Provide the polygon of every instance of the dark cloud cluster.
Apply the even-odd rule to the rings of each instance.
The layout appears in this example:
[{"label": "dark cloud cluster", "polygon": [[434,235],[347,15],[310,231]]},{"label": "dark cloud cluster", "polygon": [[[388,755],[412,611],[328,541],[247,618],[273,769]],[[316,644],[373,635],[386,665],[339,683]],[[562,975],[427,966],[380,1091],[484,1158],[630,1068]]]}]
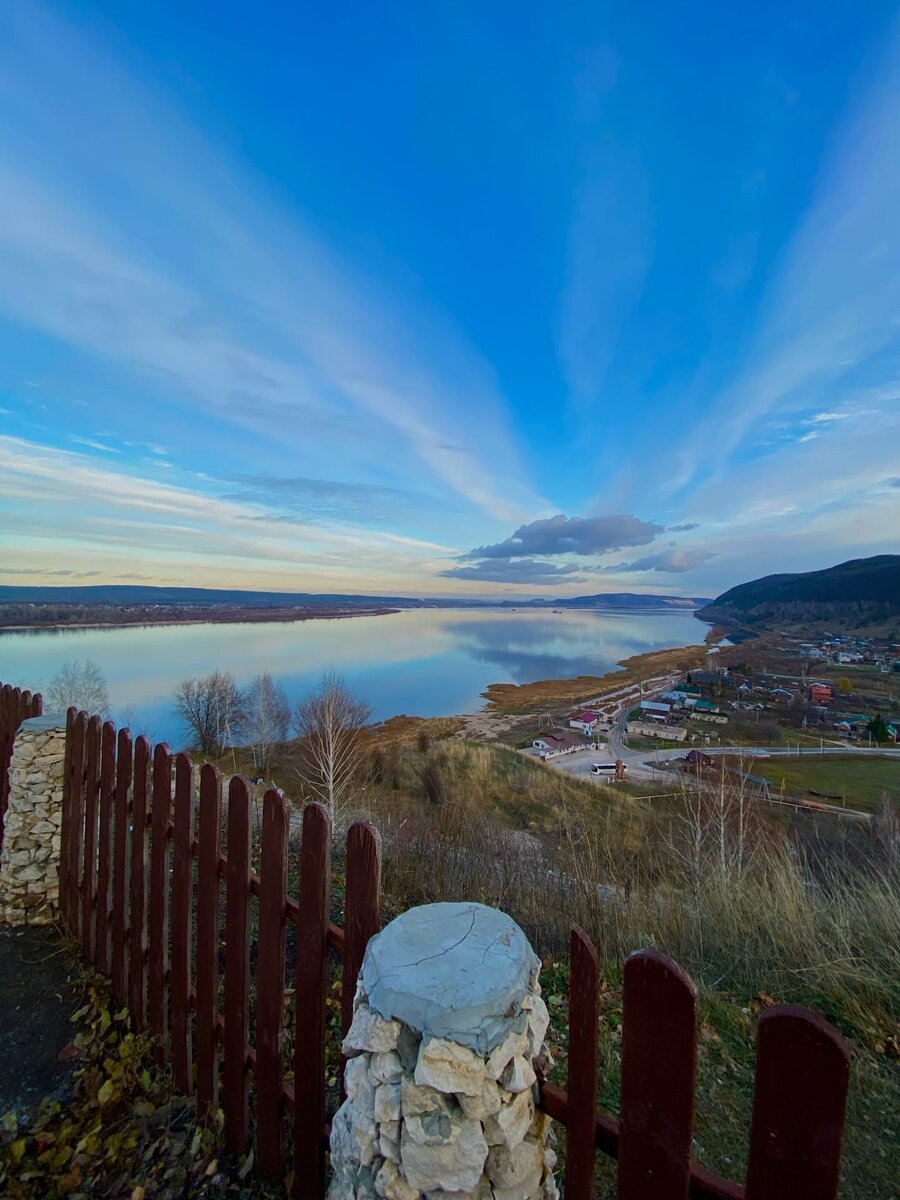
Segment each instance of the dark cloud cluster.
[{"label": "dark cloud cluster", "polygon": [[541,562],[528,558],[523,559],[495,558],[447,569],[441,572],[441,576],[475,581],[505,583],[550,583],[562,580],[573,583],[583,576],[583,568],[572,564],[562,565]]},{"label": "dark cloud cluster", "polygon": [[[463,556],[463,561],[440,573],[445,577],[483,582],[537,584],[586,581],[594,574],[609,572],[631,572],[652,571],[679,573],[693,569],[713,556],[704,549],[679,549],[676,545],[629,562],[608,566],[574,563],[558,564],[546,560],[556,556],[598,556],[649,543],[666,531],[664,526],[642,520],[632,514],[615,514],[593,517],[569,517],[559,514],[522,525],[508,538],[501,542],[476,548]],[[686,531],[696,528],[696,523],[670,527],[670,531]]]},{"label": "dark cloud cluster", "polygon": [[471,559],[498,558],[519,558],[536,555],[549,556],[566,554],[594,555],[648,543],[665,530],[663,526],[641,520],[633,515],[621,514],[593,517],[569,517],[559,514],[552,517],[535,521],[521,526],[503,542],[474,549],[466,556]]}]

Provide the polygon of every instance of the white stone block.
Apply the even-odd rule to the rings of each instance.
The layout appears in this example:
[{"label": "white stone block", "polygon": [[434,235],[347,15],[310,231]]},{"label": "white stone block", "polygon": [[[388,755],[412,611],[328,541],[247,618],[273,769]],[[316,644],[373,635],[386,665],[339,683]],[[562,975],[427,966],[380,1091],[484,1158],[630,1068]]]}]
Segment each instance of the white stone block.
[{"label": "white stone block", "polygon": [[389,1084],[385,1083],[375,1086],[374,1111],[375,1120],[379,1123],[399,1121],[401,1114],[401,1089],[398,1083]]},{"label": "white stone block", "polygon": [[469,1117],[483,1121],[488,1117],[500,1111],[503,1095],[508,1094],[501,1091],[497,1083],[491,1079],[485,1079],[483,1084],[481,1093],[477,1096],[473,1097],[460,1094],[457,1098],[465,1114]]},{"label": "white stone block", "polygon": [[354,1014],[350,1029],[342,1044],[343,1053],[347,1056],[365,1051],[382,1053],[393,1050],[397,1047],[401,1024],[395,1020],[386,1020],[366,1006],[360,1006]]},{"label": "white stone block", "polygon": [[428,1113],[444,1113],[449,1116],[453,1110],[452,1102],[448,1097],[428,1087],[419,1086],[408,1076],[404,1076],[401,1081],[401,1103],[402,1115],[405,1120]]},{"label": "white stone block", "polygon": [[380,1168],[375,1177],[375,1189],[378,1195],[385,1200],[419,1200],[419,1192],[404,1179],[395,1163],[387,1160]]},{"label": "white stone block", "polygon": [[370,1058],[369,1069],[374,1083],[399,1083],[403,1070],[400,1058],[396,1051],[373,1053]]},{"label": "white stone block", "polygon": [[463,1046],[440,1038],[433,1038],[422,1043],[415,1071],[415,1083],[428,1086],[445,1093],[461,1093],[475,1097],[481,1094],[485,1078],[485,1065],[481,1056]]},{"label": "white stone block", "polygon": [[[488,1156],[487,1172],[496,1192],[497,1188],[516,1189],[536,1176],[539,1185],[543,1170],[543,1148],[539,1142],[528,1139],[512,1149],[502,1146],[492,1147]],[[528,1196],[529,1192],[524,1192],[522,1196]]]},{"label": "white stone block", "polygon": [[348,1060],[346,1065],[344,1078],[347,1097],[351,1104],[353,1112],[363,1114],[370,1119],[374,1117],[375,1090],[368,1071],[368,1064],[365,1056]]},{"label": "white stone block", "polygon": [[452,1123],[446,1136],[433,1138],[426,1142],[416,1142],[411,1135],[410,1123],[405,1122],[401,1131],[401,1158],[403,1172],[411,1186],[421,1192],[439,1188],[448,1191],[470,1191],[477,1186],[489,1153],[480,1122],[467,1119],[458,1119]]},{"label": "white stone block", "polygon": [[502,1078],[502,1085],[510,1092],[522,1092],[531,1087],[536,1081],[536,1073],[527,1059],[521,1056],[516,1056],[508,1066]]},{"label": "white stone block", "polygon": [[527,1032],[515,1031],[508,1034],[504,1040],[490,1055],[487,1061],[487,1073],[493,1080],[499,1080],[510,1062],[515,1056],[522,1055],[527,1052],[528,1042]]},{"label": "white stone block", "polygon": [[504,1145],[512,1150],[522,1142],[531,1128],[535,1112],[533,1097],[530,1091],[523,1091],[516,1096],[510,1104],[504,1106],[496,1115],[489,1117],[485,1124],[485,1135],[489,1145]]}]

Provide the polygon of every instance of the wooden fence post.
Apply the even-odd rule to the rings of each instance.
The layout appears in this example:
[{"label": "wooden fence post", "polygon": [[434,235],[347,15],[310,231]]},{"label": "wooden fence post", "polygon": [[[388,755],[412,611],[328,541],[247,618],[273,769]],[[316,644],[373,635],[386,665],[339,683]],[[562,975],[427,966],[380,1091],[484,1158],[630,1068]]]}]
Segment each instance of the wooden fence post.
[{"label": "wooden fence post", "polygon": [[81,933],[81,900],[82,876],[84,868],[84,845],[86,812],[88,717],[84,711],[77,714],[74,731],[75,737],[72,759],[74,811],[69,849],[70,861],[70,900],[69,904],[70,918],[70,935],[79,940]]},{"label": "wooden fence post", "polygon": [[819,1016],[797,1005],[780,1005],[769,1008],[760,1017],[757,1028],[757,1056],[745,1200],[834,1200],[837,1194],[851,1052],[841,1037]]},{"label": "wooden fence post", "polygon": [[131,814],[130,792],[132,781],[133,751],[131,734],[128,729],[119,730],[116,760],[116,775],[113,824],[114,834],[111,911],[112,923],[111,969],[114,992],[118,1001],[123,1004],[127,999],[126,972],[126,940],[128,929],[128,883],[129,821]]},{"label": "wooden fence post", "polygon": [[[380,929],[381,838],[376,829],[366,822],[356,822],[349,828],[347,839],[346,862],[345,915],[345,937],[342,980],[342,1033],[345,1037],[352,1021],[354,999],[358,975],[369,939]],[[340,1076],[340,1099],[345,1099],[344,1078],[345,1061],[342,1056]]]},{"label": "wooden fence post", "polygon": [[224,1054],[222,1079],[225,1147],[229,1154],[244,1154],[248,1143],[248,1100],[247,1077],[249,1006],[249,908],[251,881],[250,858],[250,796],[247,781],[240,777],[232,777],[229,788],[227,826],[226,920],[224,998]]},{"label": "wooden fence post", "polygon": [[288,809],[284,797],[277,790],[271,789],[264,795],[260,878],[258,952],[256,974],[256,1147],[258,1168],[263,1178],[274,1181],[284,1173],[284,1119],[282,1099],[284,1073],[282,1060],[284,1016]]},{"label": "wooden fence post", "polygon": [[565,1190],[566,1200],[592,1200],[594,1193],[595,1147],[595,1120],[597,1089],[598,993],[599,968],[596,950],[587,935],[577,926],[572,926],[570,941],[570,979],[568,1073],[568,1118],[566,1126],[566,1151]]},{"label": "wooden fence post", "polygon": [[145,985],[146,981],[145,956],[147,949],[146,926],[146,874],[148,799],[150,791],[151,749],[148,739],[141,734],[135,743],[129,893],[129,972],[128,993],[132,1024],[136,1032],[142,1032],[146,1023],[146,1004]]},{"label": "wooden fence post", "polygon": [[83,955],[90,963],[94,964],[94,889],[95,885],[98,812],[98,798],[101,745],[101,720],[95,715],[88,720],[86,742],[86,764],[84,788],[84,848],[81,884],[81,942]]},{"label": "wooden fence post", "polygon": [[102,726],[101,739],[100,796],[98,818],[98,829],[97,876],[94,941],[95,964],[100,973],[109,975],[110,907],[110,891],[113,809],[116,774],[116,728],[112,721],[105,721]]},{"label": "wooden fence post", "polygon": [[325,1189],[325,1021],[330,880],[331,825],[328,811],[319,803],[309,803],[303,810],[297,943],[294,1073],[295,1108],[294,1117],[294,1200],[319,1200]]},{"label": "wooden fence post", "polygon": [[193,764],[189,754],[182,752],[175,757],[175,785],[170,914],[171,932],[170,1000],[171,1008],[170,1052],[175,1082],[181,1092],[189,1097],[192,1090],[190,1031],[190,975],[192,856]]},{"label": "wooden fence post", "polygon": [[215,1110],[217,1095],[217,1013],[219,966],[219,925],[221,794],[221,780],[217,767],[206,763],[201,769],[198,826],[198,863],[196,941],[196,1057],[198,1117],[203,1122],[209,1121]]},{"label": "wooden fence post", "polygon": [[[72,759],[73,739],[72,732],[77,711],[73,706],[67,709],[64,759],[63,788],[60,833],[60,851],[58,872],[59,880],[59,909],[60,923],[64,929],[68,928],[69,915],[68,910],[69,886],[68,871],[70,863],[69,856],[69,841],[72,823],[71,809],[73,801]],[[2,724],[2,713],[0,713],[0,724]]]},{"label": "wooden fence post", "polygon": [[618,1162],[618,1200],[686,1200],[688,1195],[693,1121],[697,1027],[696,987],[684,971],[657,950],[643,950],[630,955],[624,967],[622,1070]]},{"label": "wooden fence post", "polygon": [[171,796],[171,754],[168,746],[163,743],[155,747],[153,758],[153,785],[151,827],[150,872],[147,919],[148,939],[147,1015],[149,1032],[156,1042],[154,1050],[157,1061],[162,1065],[166,1058],[168,1028],[166,979],[168,966],[168,880],[169,834]]}]

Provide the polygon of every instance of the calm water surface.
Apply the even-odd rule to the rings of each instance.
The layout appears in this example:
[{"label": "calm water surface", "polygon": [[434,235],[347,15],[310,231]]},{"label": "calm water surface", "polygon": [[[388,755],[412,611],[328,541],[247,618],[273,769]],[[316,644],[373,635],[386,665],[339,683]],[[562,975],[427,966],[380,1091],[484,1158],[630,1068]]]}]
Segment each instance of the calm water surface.
[{"label": "calm water surface", "polygon": [[372,707],[375,720],[398,714],[433,716],[476,711],[482,704],[481,692],[492,682],[525,682],[607,672],[622,658],[661,648],[701,643],[709,627],[687,612],[571,612],[480,610],[409,610],[390,615],[331,620],[22,632],[0,634],[0,680],[42,690],[64,662],[91,658],[100,666],[107,680],[113,717],[177,747],[184,739],[171,713],[171,699],[180,680],[220,669],[232,672],[242,686],[263,670],[282,680],[292,703],[314,686],[324,668],[337,668]]}]

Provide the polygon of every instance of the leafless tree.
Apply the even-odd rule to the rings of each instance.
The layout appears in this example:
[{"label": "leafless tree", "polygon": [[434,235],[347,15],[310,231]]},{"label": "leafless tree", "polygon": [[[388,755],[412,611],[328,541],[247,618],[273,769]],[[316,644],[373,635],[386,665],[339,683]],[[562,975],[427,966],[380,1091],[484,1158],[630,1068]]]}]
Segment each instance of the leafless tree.
[{"label": "leafless tree", "polygon": [[216,671],[206,677],[184,679],[177,689],[173,706],[175,712],[196,749],[205,754],[221,754],[229,743],[232,734],[240,720],[243,709],[241,693],[231,673]]},{"label": "leafless tree", "polygon": [[343,677],[329,669],[323,675],[317,689],[297,704],[293,716],[294,729],[298,737],[306,768],[306,779],[312,793],[330,809],[333,820],[347,798],[358,763],[363,730],[371,715],[371,708],[348,687]]},{"label": "leafless tree", "polygon": [[291,720],[291,711],[286,693],[282,685],[267,672],[257,676],[245,691],[243,698],[243,709],[240,722],[240,734],[251,748],[254,765],[258,770],[269,771],[275,746],[287,738]]},{"label": "leafless tree", "polygon": [[109,709],[109,698],[105,679],[99,666],[91,659],[68,662],[60,669],[50,682],[46,696],[48,711],[62,712],[73,706],[92,715],[106,716]]}]

